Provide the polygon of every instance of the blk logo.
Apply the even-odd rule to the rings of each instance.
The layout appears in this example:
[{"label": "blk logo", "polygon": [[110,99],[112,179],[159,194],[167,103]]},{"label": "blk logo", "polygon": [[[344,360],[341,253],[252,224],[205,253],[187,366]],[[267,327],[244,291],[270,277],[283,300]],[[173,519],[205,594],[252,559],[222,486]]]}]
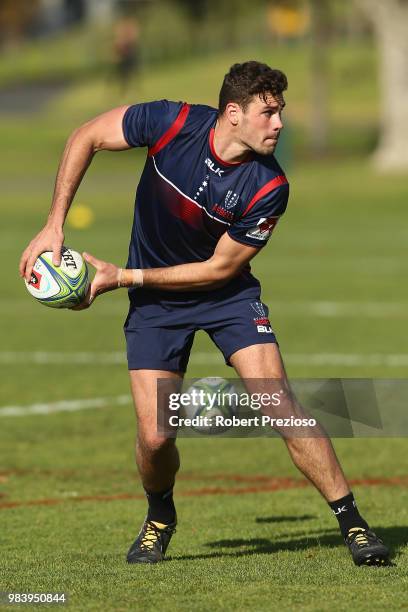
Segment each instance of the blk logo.
[{"label": "blk logo", "polygon": [[333,510],[334,514],[337,515],[343,512],[347,512],[347,509],[345,505],[342,506],[337,508],[337,510]]},{"label": "blk logo", "polygon": [[273,332],[271,325],[266,312],[264,304],[261,302],[257,301],[250,304],[257,316],[253,320],[257,328],[258,333],[272,334]]},{"label": "blk logo", "polygon": [[207,158],[206,157],[205,163],[209,168],[209,169],[217,175],[221,177],[224,172],[224,170],[222,170],[218,167],[216,167],[214,163],[211,159]]}]

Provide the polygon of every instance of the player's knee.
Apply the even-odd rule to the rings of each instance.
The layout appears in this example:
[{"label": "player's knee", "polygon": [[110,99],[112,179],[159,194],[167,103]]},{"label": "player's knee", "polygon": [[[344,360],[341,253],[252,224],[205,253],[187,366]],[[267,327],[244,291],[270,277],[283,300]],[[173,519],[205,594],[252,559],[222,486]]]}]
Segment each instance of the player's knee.
[{"label": "player's knee", "polygon": [[155,432],[146,432],[138,434],[137,443],[143,452],[152,455],[154,455],[164,451],[174,446],[175,442],[175,438],[170,438],[160,435]]}]

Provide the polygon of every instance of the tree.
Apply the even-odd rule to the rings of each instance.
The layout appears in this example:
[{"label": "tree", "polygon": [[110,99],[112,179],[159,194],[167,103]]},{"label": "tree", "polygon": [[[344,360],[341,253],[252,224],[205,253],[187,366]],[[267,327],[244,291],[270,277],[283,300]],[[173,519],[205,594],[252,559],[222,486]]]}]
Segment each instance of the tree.
[{"label": "tree", "polygon": [[0,46],[3,44],[13,44],[19,42],[26,34],[35,22],[38,16],[40,6],[38,0],[20,0],[20,3],[13,0],[0,0]]},{"label": "tree", "polygon": [[69,23],[73,23],[80,22],[85,18],[86,14],[86,8],[84,0],[64,0],[64,4],[66,16]]},{"label": "tree", "polygon": [[198,22],[202,19],[205,18],[208,12],[208,4],[207,0],[194,0],[193,2],[190,0],[177,0],[180,5],[186,10],[193,20]]},{"label": "tree", "polygon": [[380,68],[381,128],[379,144],[373,159],[380,170],[402,170],[408,168],[408,70],[407,66],[408,50],[408,0],[357,0],[358,4],[364,11],[373,24],[380,55]]},{"label": "tree", "polygon": [[310,141],[311,147],[314,153],[320,155],[324,154],[328,148],[329,114],[328,92],[329,84],[329,70],[328,55],[332,13],[328,1],[322,2],[320,0],[309,0],[311,15],[311,84],[312,88],[311,111],[311,128]]}]

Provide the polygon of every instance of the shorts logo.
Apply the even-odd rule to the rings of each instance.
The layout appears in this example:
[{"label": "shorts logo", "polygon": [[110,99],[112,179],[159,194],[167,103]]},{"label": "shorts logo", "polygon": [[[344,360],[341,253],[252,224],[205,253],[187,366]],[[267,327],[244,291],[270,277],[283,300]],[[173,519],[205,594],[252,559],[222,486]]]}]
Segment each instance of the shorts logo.
[{"label": "shorts logo", "polygon": [[254,323],[257,327],[258,333],[265,333],[272,334],[273,332],[271,325],[266,313],[264,303],[258,301],[250,303],[251,308],[255,311],[257,316],[253,318]]},{"label": "shorts logo", "polygon": [[246,234],[246,236],[259,240],[263,241],[267,241],[272,233],[272,232],[278,221],[280,217],[276,216],[274,217],[262,218],[258,221],[257,225],[251,228]]},{"label": "shorts logo", "polygon": [[257,329],[258,333],[263,333],[272,334],[273,332],[273,331],[270,325],[257,325]]},{"label": "shorts logo", "polygon": [[266,317],[266,313],[264,304],[262,302],[256,301],[251,303],[250,304],[251,308],[255,311],[255,313],[261,317]]}]

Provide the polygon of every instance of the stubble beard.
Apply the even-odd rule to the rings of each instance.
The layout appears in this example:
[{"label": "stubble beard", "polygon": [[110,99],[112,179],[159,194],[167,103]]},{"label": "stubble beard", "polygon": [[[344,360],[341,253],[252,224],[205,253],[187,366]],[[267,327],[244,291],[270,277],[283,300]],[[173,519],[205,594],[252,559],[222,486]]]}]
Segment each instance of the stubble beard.
[{"label": "stubble beard", "polygon": [[259,155],[263,156],[267,156],[272,155],[275,151],[277,145],[277,141],[270,145],[259,145],[261,146],[255,148],[251,147],[253,152]]}]

